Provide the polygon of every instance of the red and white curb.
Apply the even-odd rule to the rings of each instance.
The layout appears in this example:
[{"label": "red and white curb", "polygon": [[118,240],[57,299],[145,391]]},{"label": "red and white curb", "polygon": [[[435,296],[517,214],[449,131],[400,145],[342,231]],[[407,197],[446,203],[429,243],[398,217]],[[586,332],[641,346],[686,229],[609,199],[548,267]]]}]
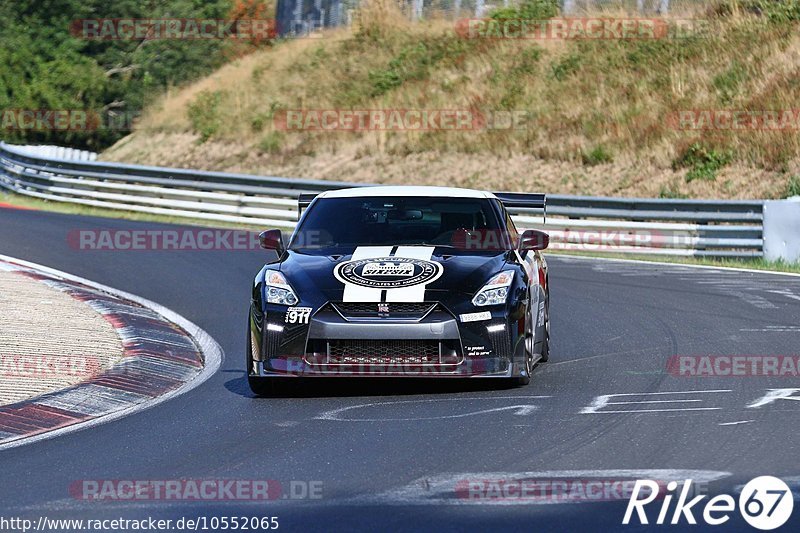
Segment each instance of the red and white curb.
[{"label": "red and white curb", "polygon": [[53,269],[0,254],[0,269],[13,271],[35,279],[86,303],[103,316],[115,329],[123,344],[123,356],[120,362],[76,385],[0,407],[0,450],[18,446],[117,419],[153,406],[197,387],[217,371],[224,357],[221,347],[205,331],[179,315],[149,300]]}]

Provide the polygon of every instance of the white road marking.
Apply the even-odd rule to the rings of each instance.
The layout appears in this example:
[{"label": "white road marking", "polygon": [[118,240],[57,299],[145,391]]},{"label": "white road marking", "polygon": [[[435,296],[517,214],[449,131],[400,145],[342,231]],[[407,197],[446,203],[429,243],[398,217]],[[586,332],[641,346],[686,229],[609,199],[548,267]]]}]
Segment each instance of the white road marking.
[{"label": "white road marking", "polygon": [[732,390],[715,390],[701,391],[693,390],[691,391],[675,391],[632,393],[621,393],[597,396],[590,405],[584,408],[580,412],[581,414],[630,413],[676,412],[677,411],[702,411],[719,410],[719,407],[696,407],[653,409],[621,410],[600,410],[609,405],[627,405],[638,404],[694,402],[703,400],[686,399],[682,398],[670,400],[654,401],[656,400],[644,400],[632,402],[612,402],[611,399],[618,397],[653,396],[688,394],[699,394],[728,393]]},{"label": "white road marking", "polygon": [[224,358],[224,352],[218,343],[206,332],[182,316],[167,308],[144,298],[42,265],[0,254],[0,259],[45,272],[50,275],[79,283],[110,294],[139,304],[157,313],[169,321],[178,325],[192,337],[203,354],[205,362],[203,369],[194,379],[163,395],[118,411],[111,412],[103,416],[30,437],[20,439],[0,445],[0,450],[8,449],[107,423],[150,408],[190,391],[208,380],[220,367]]},{"label": "white road marking", "polygon": [[506,396],[503,397],[442,398],[419,400],[409,400],[390,402],[374,402],[349,406],[323,412],[324,413],[314,418],[320,420],[351,422],[379,422],[402,421],[431,420],[461,418],[509,410],[513,410],[515,415],[523,416],[531,414],[538,409],[538,406],[530,404],[518,404],[448,415],[420,417],[386,418],[347,418],[340,415],[354,410],[378,406],[384,406],[408,404],[414,404],[435,403],[449,401],[463,402],[468,401],[479,401],[483,402],[495,400],[525,400],[550,398],[550,396]]},{"label": "white road marking", "polygon": [[377,494],[354,498],[359,504],[396,505],[538,505],[580,503],[585,500],[550,498],[470,498],[468,493],[464,493],[470,482],[502,481],[506,484],[556,480],[574,481],[582,483],[593,480],[626,480],[649,479],[658,480],[662,482],[691,480],[698,484],[706,484],[720,480],[730,476],[730,472],[706,470],[650,469],[637,469],[601,470],[567,470],[512,472],[484,472],[445,474],[417,479],[401,487]]},{"label": "white road marking", "polygon": [[797,300],[800,300],[800,296],[799,296],[795,294],[789,289],[774,289],[768,291],[775,294],[778,294],[789,298]]},{"label": "white road marking", "polygon": [[800,401],[800,397],[793,396],[800,392],[800,388],[785,388],[783,389],[768,389],[768,392],[761,398],[747,406],[747,408],[759,408],[765,405],[767,405],[779,400],[783,400]]},{"label": "white road marking", "polygon": [[774,325],[772,326],[767,326],[763,328],[743,328],[738,331],[742,332],[800,332],[800,326],[790,325]]},{"label": "white road marking", "polygon": [[746,421],[727,422],[717,424],[720,426],[731,426],[745,424],[750,423],[755,421],[753,420],[744,420]]}]

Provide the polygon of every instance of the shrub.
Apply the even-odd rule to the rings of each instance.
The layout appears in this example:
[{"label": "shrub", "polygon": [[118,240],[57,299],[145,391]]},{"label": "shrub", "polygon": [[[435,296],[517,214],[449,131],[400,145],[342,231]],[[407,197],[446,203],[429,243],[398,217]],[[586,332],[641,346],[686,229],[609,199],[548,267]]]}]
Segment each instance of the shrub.
[{"label": "shrub", "polygon": [[368,75],[371,88],[370,98],[380,96],[400,86],[407,81],[420,81],[428,78],[433,67],[440,63],[453,62],[464,55],[471,44],[466,40],[450,36],[443,36],[406,46],[390,61],[385,69],[371,70]]},{"label": "shrub", "polygon": [[222,118],[220,114],[219,108],[223,95],[222,91],[210,91],[206,90],[199,93],[195,99],[188,105],[188,115],[194,131],[200,134],[200,142],[204,142],[218,132],[222,122]]},{"label": "shrub", "polygon": [[272,131],[266,134],[260,141],[258,145],[259,150],[265,153],[274,154],[279,153],[284,141],[284,136],[279,132]]},{"label": "shrub", "polygon": [[696,180],[704,180],[711,181],[715,180],[717,171],[726,165],[731,162],[732,157],[729,152],[722,153],[715,150],[707,148],[698,143],[693,143],[687,148],[677,160],[673,162],[673,169],[684,168],[689,168],[685,178],[687,183]]},{"label": "shrub", "polygon": [[602,145],[598,145],[588,153],[582,151],[582,161],[584,165],[594,166],[600,164],[613,162],[613,158],[610,152],[607,151]]},{"label": "shrub", "polygon": [[551,67],[551,77],[559,81],[563,81],[571,75],[577,72],[580,67],[582,60],[581,56],[574,54],[570,54],[561,59],[561,61],[554,63]]},{"label": "shrub", "polygon": [[789,178],[784,196],[786,198],[796,196],[800,196],[800,176],[793,175]]},{"label": "shrub", "polygon": [[559,0],[523,0],[518,7],[505,7],[494,10],[491,14],[490,17],[496,20],[516,20],[520,19],[529,20],[540,20],[549,19],[555,17],[559,14]]}]

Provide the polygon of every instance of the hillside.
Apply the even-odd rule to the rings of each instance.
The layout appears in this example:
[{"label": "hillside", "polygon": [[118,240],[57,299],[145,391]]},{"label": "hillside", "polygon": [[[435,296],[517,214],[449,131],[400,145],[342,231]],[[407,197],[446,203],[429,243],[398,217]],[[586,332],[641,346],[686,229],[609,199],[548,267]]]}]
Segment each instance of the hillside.
[{"label": "hillside", "polygon": [[[432,20],[411,25],[393,11],[391,3],[372,3],[370,9],[360,12],[352,29],[326,31],[321,38],[290,39],[231,62],[197,83],[168,93],[147,108],[135,131],[102,154],[105,160],[298,177],[392,183],[456,184],[470,187],[627,196],[749,198],[800,194],[799,120],[792,114],[800,95],[800,35],[796,2],[724,2],[693,13],[671,14],[667,36],[691,18],[696,24],[679,36],[651,39],[504,39],[466,38],[452,21]],[[418,131],[286,131],[281,125],[287,111],[298,110],[468,110],[480,118],[525,113],[515,128]],[[531,0],[519,10],[502,10],[497,19],[538,19],[556,15],[546,0]],[[744,126],[732,129],[724,119],[733,111],[750,113]],[[631,17],[624,13],[602,12],[592,16]]]}]

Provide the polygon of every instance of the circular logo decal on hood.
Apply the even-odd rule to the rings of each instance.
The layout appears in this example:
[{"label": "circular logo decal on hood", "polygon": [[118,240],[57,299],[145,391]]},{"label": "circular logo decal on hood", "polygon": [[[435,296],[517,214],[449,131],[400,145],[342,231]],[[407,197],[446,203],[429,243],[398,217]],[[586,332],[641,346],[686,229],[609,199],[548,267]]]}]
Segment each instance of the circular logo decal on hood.
[{"label": "circular logo decal on hood", "polygon": [[381,257],[346,261],[336,266],[334,270],[335,277],[344,283],[348,283],[364,287],[380,289],[390,289],[407,287],[429,283],[439,278],[443,272],[443,268],[441,264],[431,261],[411,258],[395,257]]}]

